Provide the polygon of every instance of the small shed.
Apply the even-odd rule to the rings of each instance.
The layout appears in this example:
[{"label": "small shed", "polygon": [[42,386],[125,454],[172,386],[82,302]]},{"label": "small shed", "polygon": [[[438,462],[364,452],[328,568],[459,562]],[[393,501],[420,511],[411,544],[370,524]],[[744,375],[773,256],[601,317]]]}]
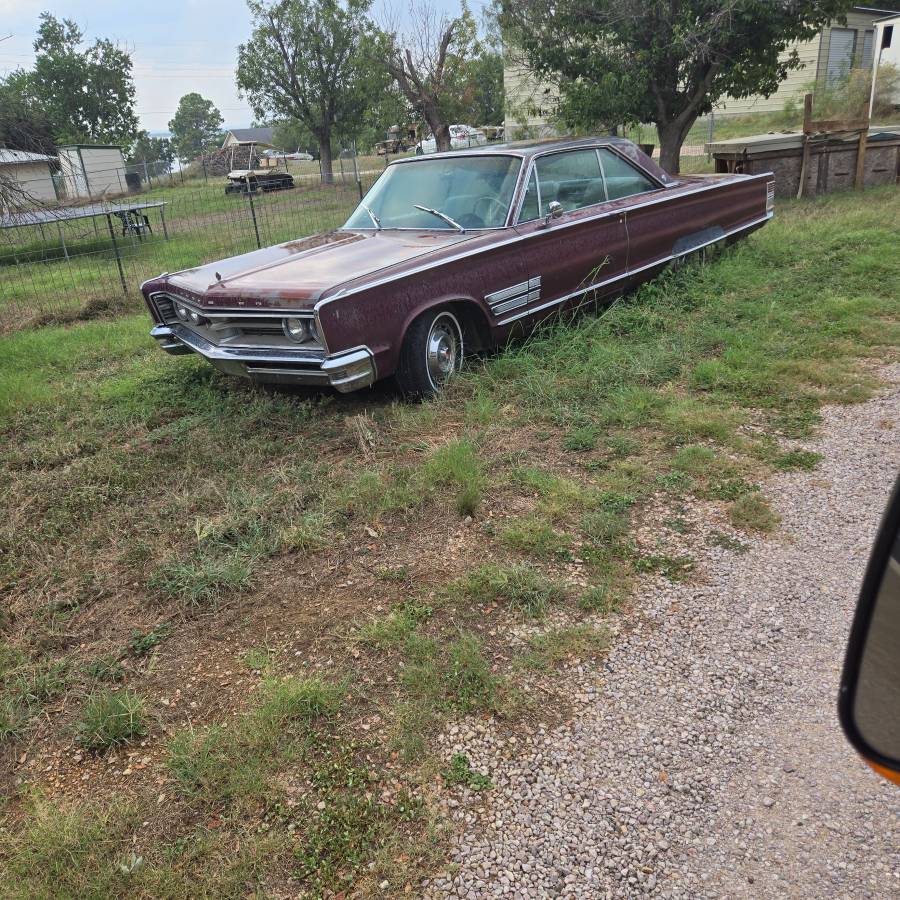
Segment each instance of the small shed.
[{"label": "small shed", "polygon": [[57,157],[18,150],[0,148],[0,174],[6,181],[20,183],[26,201],[34,201],[38,203],[55,202],[57,197],[53,179],[53,172],[57,163]]},{"label": "small shed", "polygon": [[[731,172],[757,174],[770,171],[775,174],[775,194],[780,197],[798,196],[803,158],[804,135],[800,132],[785,132],[750,136],[714,142],[706,145],[707,152],[713,156],[716,173]],[[858,134],[833,134],[811,141],[809,145],[810,160],[807,167],[803,194],[807,196],[854,188],[859,138]],[[900,129],[876,126],[869,129],[864,162],[864,185],[894,184],[900,176]]]},{"label": "small shed", "polygon": [[113,145],[86,145],[78,144],[63,146],[58,149],[61,172],[67,195],[72,198],[81,197],[97,197],[105,195],[126,193],[128,189],[125,176],[125,163],[121,147]]}]

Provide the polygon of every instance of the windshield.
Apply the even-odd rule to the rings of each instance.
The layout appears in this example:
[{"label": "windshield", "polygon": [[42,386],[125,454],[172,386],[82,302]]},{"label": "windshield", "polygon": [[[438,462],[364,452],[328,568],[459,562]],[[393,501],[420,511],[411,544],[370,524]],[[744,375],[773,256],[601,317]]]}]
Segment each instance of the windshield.
[{"label": "windshield", "polygon": [[347,229],[373,229],[376,221],[384,228],[435,229],[455,230],[454,222],[463,228],[498,228],[505,224],[521,162],[518,157],[504,155],[438,158],[391,165],[379,179],[344,225]]}]

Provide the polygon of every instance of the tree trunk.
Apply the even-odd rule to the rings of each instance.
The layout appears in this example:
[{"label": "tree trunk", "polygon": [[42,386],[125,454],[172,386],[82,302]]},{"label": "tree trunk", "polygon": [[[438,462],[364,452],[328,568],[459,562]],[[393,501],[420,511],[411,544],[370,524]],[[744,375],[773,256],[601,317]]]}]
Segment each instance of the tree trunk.
[{"label": "tree trunk", "polygon": [[436,148],[437,152],[442,152],[452,150],[449,124],[442,122],[432,128],[436,143]]},{"label": "tree trunk", "polygon": [[330,134],[318,136],[320,158],[321,181],[328,184],[334,183],[332,164],[331,138]]},{"label": "tree trunk", "polygon": [[677,175],[680,171],[680,154],[682,145],[688,133],[696,120],[696,115],[690,115],[685,118],[681,117],[665,123],[656,122],[660,145],[660,166],[670,174]]}]

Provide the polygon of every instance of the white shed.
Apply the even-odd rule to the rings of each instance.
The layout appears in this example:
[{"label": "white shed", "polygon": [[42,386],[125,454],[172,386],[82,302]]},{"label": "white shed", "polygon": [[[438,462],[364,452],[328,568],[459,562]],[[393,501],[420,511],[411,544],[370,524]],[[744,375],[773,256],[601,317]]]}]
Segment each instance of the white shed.
[{"label": "white shed", "polygon": [[52,165],[56,163],[56,157],[17,150],[0,148],[0,174],[5,180],[20,184],[26,201],[34,201],[38,203],[55,202],[57,198],[52,175]]},{"label": "white shed", "polygon": [[67,145],[58,149],[61,170],[67,194],[71,197],[95,197],[126,193],[125,164],[121,147],[112,145]]},{"label": "white shed", "polygon": [[[879,19],[875,24],[875,51],[873,63],[872,103],[874,98],[879,67],[883,65],[893,65],[900,68],[900,15]],[[890,102],[895,106],[900,106],[900,86],[898,86],[890,98]]]}]

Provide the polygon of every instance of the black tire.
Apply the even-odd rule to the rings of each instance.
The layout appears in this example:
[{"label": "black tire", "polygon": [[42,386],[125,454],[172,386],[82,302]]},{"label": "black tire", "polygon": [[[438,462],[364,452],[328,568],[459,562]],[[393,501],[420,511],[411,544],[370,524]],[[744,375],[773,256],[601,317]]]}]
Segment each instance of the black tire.
[{"label": "black tire", "polygon": [[436,395],[462,366],[464,349],[462,328],[456,316],[447,307],[426,312],[411,324],[404,338],[395,379],[403,395],[412,399],[424,399]]}]

